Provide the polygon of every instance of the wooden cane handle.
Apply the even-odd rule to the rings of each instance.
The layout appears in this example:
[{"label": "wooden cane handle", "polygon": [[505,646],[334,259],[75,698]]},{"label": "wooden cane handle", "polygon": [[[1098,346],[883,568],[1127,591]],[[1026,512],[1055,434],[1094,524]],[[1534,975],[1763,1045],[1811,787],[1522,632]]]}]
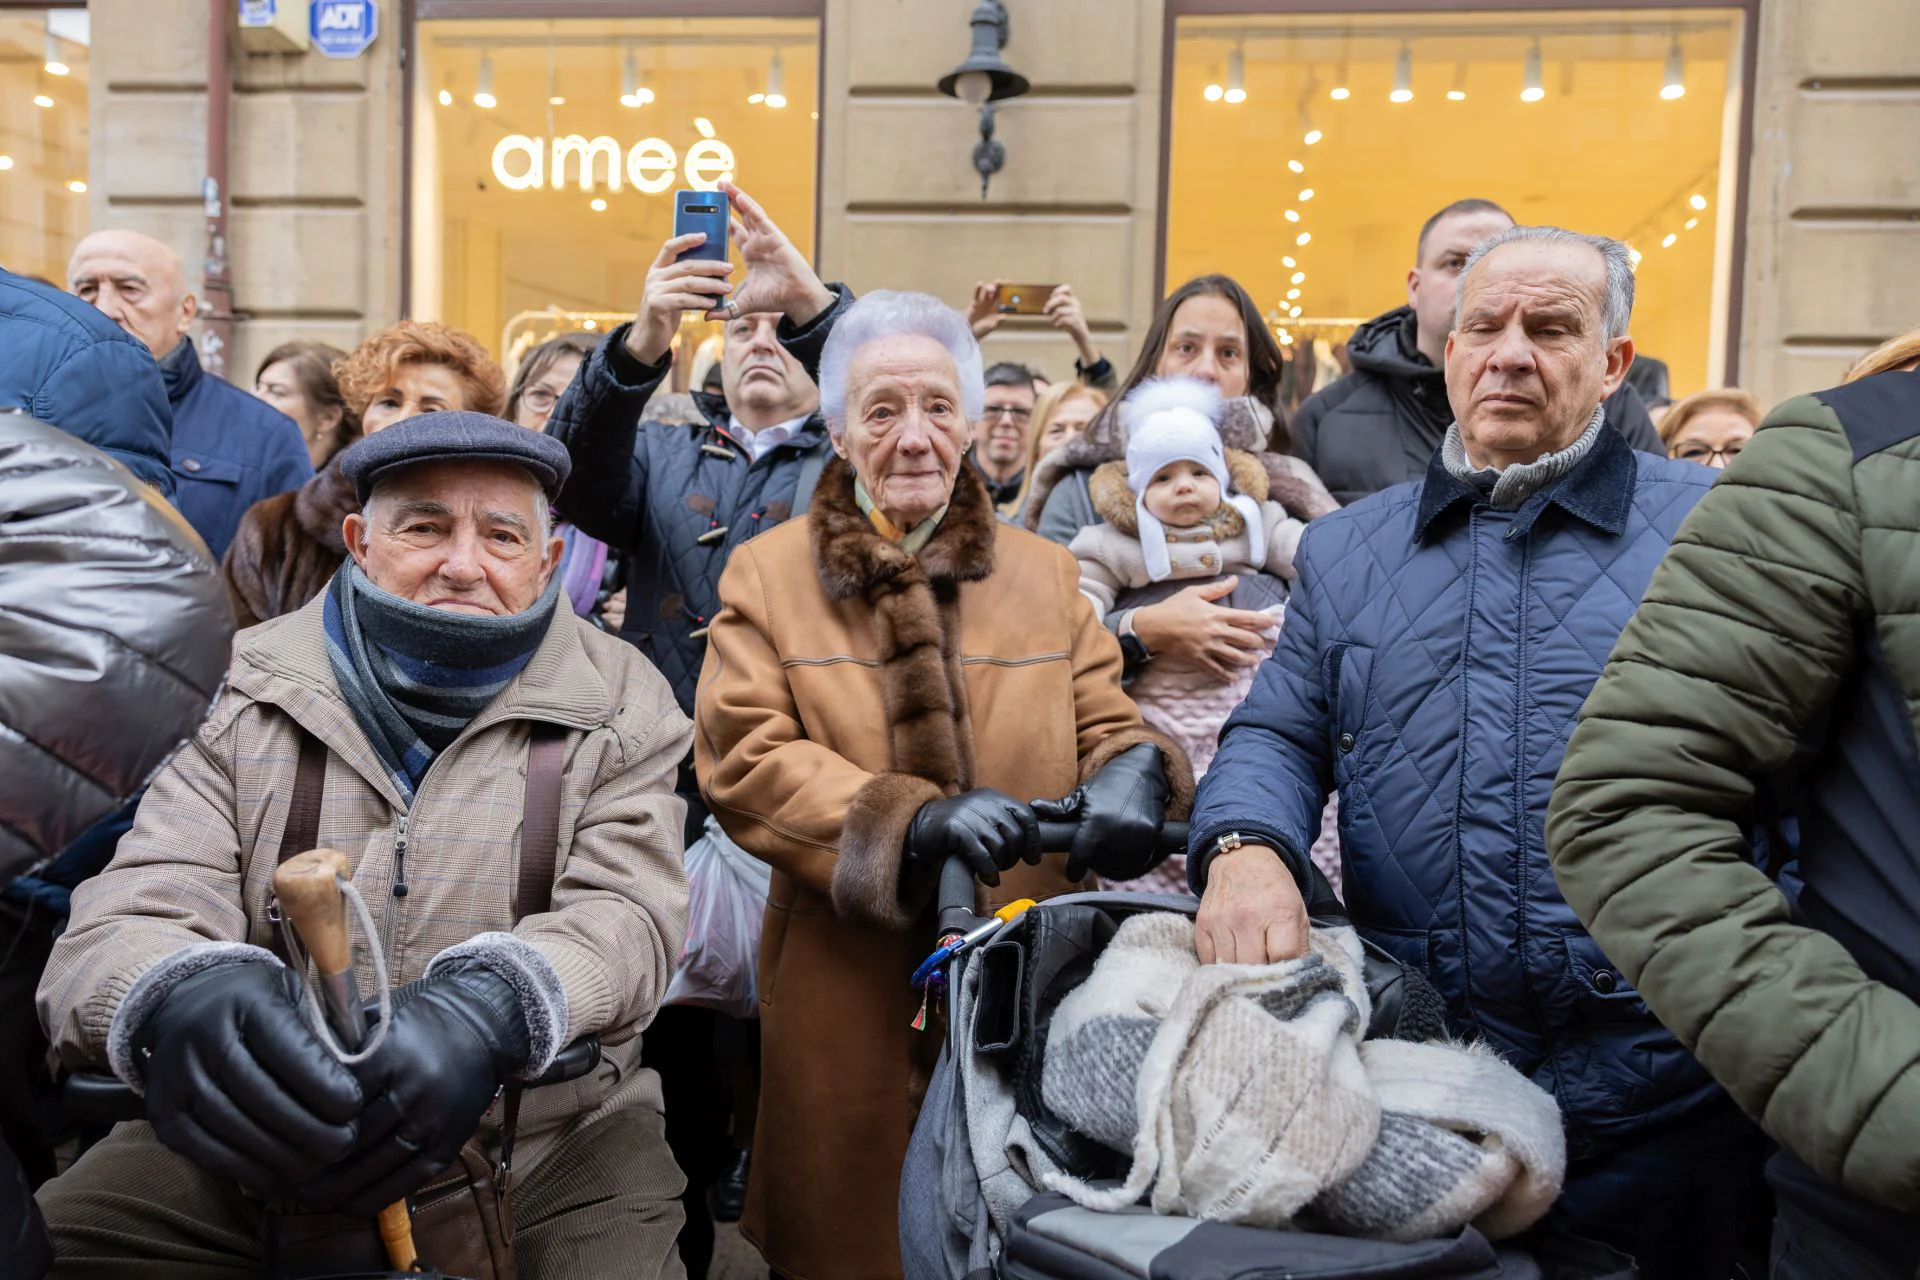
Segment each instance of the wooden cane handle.
[{"label": "wooden cane handle", "polygon": [[335,849],[321,848],[298,854],[278,866],[272,884],[283,914],[295,929],[321,974],[332,975],[344,972],[351,966],[351,945],[344,898],[338,883],[351,878],[347,855]]},{"label": "wooden cane handle", "polygon": [[402,1199],[381,1210],[378,1216],[378,1228],[388,1254],[390,1265],[395,1271],[411,1271],[419,1258],[413,1240],[410,1212],[406,1201]]}]

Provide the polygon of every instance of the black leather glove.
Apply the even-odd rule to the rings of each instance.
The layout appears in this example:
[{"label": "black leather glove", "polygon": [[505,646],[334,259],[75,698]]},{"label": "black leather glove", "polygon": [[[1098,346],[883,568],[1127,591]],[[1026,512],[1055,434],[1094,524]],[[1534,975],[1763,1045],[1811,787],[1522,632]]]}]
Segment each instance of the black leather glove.
[{"label": "black leather glove", "polygon": [[181,981],[147,1017],[132,1040],[146,1080],[146,1115],[163,1143],[211,1172],[233,1178],[258,1197],[279,1198],[352,1149],[363,1096],[360,1084],[319,1039],[298,1003],[299,979],[292,970],[263,960],[219,965]]},{"label": "black leather glove", "polygon": [[488,967],[470,963],[441,972],[409,989],[404,999],[396,999],[389,1032],[372,1058],[352,1068],[368,1100],[361,1115],[359,1139],[343,1160],[299,1191],[299,1199],[310,1209],[369,1216],[414,1191],[448,1167],[478,1127],[481,1118],[506,1079],[527,1065],[532,1043],[521,1002],[508,981]]},{"label": "black leather glove", "polygon": [[902,885],[937,875],[940,867],[950,856],[964,859],[976,878],[990,886],[998,886],[1001,872],[1022,860],[1037,864],[1041,855],[1036,818],[1032,808],[995,789],[980,788],[951,797],[930,801],[920,806],[909,828],[903,850]]},{"label": "black leather glove", "polygon": [[1034,800],[1033,811],[1042,821],[1076,821],[1078,825],[1065,870],[1069,879],[1078,880],[1091,871],[1111,880],[1129,880],[1149,872],[1163,858],[1158,843],[1170,791],[1161,754],[1156,746],[1145,742],[1114,757],[1091,778],[1060,800]]}]

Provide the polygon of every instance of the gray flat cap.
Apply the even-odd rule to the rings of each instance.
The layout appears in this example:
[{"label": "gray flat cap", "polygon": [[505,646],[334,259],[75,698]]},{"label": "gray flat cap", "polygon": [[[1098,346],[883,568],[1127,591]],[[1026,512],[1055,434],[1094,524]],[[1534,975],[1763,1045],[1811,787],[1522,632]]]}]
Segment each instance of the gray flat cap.
[{"label": "gray flat cap", "polygon": [[542,486],[551,502],[556,499],[571,470],[570,454],[557,439],[488,415],[469,411],[441,411],[416,416],[363,438],[339,455],[341,472],[354,486],[359,501],[364,505],[379,479],[400,468],[436,461],[495,461],[523,466]]}]

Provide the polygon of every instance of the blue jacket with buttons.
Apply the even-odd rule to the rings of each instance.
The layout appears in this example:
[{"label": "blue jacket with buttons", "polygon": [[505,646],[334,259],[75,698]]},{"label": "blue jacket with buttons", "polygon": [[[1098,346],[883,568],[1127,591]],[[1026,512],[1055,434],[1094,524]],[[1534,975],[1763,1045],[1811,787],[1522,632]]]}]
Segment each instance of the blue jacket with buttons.
[{"label": "blue jacket with buttons", "polygon": [[103,451],[171,499],[175,494],[169,462],[171,415],[159,371],[146,348],[93,306],[50,285],[0,269],[0,407],[19,408]]},{"label": "blue jacket with buttons", "polygon": [[174,420],[171,455],[177,506],[217,559],[223,558],[245,512],[253,503],[299,487],[314,474],[310,457],[298,424],[262,400],[202,370],[193,344],[183,339],[160,364]]},{"label": "blue jacket with buttons", "polygon": [[1306,885],[1307,858],[1329,790],[1339,789],[1345,902],[1360,934],[1430,976],[1446,1001],[1454,1033],[1484,1039],[1561,1103],[1573,1157],[1597,1153],[1714,1098],[1718,1088],[1640,999],[1582,927],[1555,885],[1542,839],[1550,791],[1576,718],[1676,529],[1716,475],[1706,468],[1636,453],[1617,432],[1602,430],[1592,451],[1565,476],[1512,511],[1497,510],[1434,459],[1424,480],[1393,487],[1311,523],[1295,557],[1299,575],[1278,647],[1227,724],[1193,811],[1190,873],[1196,893],[1204,890],[1207,851],[1226,832],[1275,848]]},{"label": "blue jacket with buttons", "polygon": [[[687,424],[643,420],[646,407],[667,377],[671,363],[644,365],[624,346],[630,324],[611,331],[584,362],[552,413],[546,432],[566,444],[574,466],[555,507],[570,523],[627,555],[627,607],[621,635],[645,654],[671,683],[682,710],[691,715],[710,622],[718,610],[718,581],[733,550],[744,541],[805,510],[798,484],[810,458],[816,479],[830,447],[825,424],[816,411],[789,439],[756,459],[725,431],[731,415],[723,398],[697,393],[692,397],[706,422]],[[828,334],[853,297],[839,285],[835,304],[802,329],[781,321],[780,342],[812,373]]]}]

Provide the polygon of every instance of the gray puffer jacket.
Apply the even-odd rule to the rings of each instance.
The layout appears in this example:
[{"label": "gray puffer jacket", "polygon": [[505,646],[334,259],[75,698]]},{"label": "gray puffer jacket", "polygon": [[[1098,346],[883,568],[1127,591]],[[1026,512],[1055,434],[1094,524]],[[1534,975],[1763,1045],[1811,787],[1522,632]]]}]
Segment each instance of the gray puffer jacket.
[{"label": "gray puffer jacket", "polygon": [[0,885],[45,865],[97,821],[120,808],[196,729],[216,697],[229,663],[233,622],[227,594],[203,545],[183,519],[122,465],[60,429],[16,412],[0,413]]}]

